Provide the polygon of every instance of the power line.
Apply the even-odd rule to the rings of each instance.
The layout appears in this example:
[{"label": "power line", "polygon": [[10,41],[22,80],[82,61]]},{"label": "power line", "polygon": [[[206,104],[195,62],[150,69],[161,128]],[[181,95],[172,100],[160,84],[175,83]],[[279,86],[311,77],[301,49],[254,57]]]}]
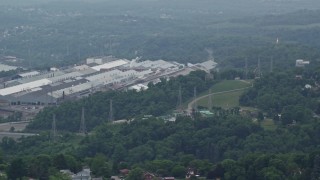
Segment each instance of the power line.
[{"label": "power line", "polygon": [[50,92],[51,95],[50,100],[50,104],[53,105],[53,90],[51,85]]},{"label": "power line", "polygon": [[31,54],[30,45],[28,45],[28,63],[30,70],[32,68],[31,65]]},{"label": "power line", "polygon": [[86,128],[85,119],[84,113],[85,113],[84,111],[84,107],[82,107],[82,111],[81,120],[80,126],[79,133],[86,134],[87,132]]},{"label": "power line", "polygon": [[258,76],[260,79],[261,75],[261,68],[260,55],[258,58]]},{"label": "power line", "polygon": [[181,86],[179,86],[178,99],[178,104],[177,108],[180,112],[182,109],[182,93]]},{"label": "power line", "polygon": [[273,70],[273,56],[271,56],[270,63],[270,71],[272,74]]},{"label": "power line", "polygon": [[213,94],[212,96],[212,91],[213,90],[209,89],[209,93],[208,106],[208,110],[211,111],[212,109],[212,98]]},{"label": "power line", "polygon": [[113,112],[113,102],[111,98],[110,103],[110,108],[109,117],[109,121],[112,122],[114,121]]},{"label": "power line", "polygon": [[78,46],[78,60],[82,59],[81,58],[80,51],[80,46]]},{"label": "power line", "polygon": [[196,112],[197,110],[197,100],[196,102],[197,94],[197,90],[195,86],[194,88],[194,107],[193,107]]},{"label": "power line", "polygon": [[56,140],[56,130],[57,132],[56,127],[56,117],[54,113],[53,115],[52,130],[51,134],[51,138],[52,142],[55,142]]},{"label": "power line", "polygon": [[69,44],[67,44],[67,49],[66,47],[67,51],[67,56],[71,55],[70,54],[69,48]]},{"label": "power line", "polygon": [[245,79],[248,79],[248,66],[247,57],[245,60]]}]

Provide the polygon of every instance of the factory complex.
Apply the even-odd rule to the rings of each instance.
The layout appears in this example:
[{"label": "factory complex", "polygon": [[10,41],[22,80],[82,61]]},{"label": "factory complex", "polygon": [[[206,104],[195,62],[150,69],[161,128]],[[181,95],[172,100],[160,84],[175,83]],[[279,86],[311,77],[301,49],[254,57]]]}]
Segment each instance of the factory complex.
[{"label": "factory complex", "polygon": [[50,70],[44,72],[40,71],[30,71],[16,75],[12,80],[4,82],[0,90],[0,100],[2,104],[15,105],[44,105],[56,104],[68,100],[78,99],[98,91],[102,91],[128,89],[135,89],[138,91],[143,90],[148,88],[147,84],[151,82],[157,83],[160,78],[168,78],[173,76],[184,75],[196,70],[202,70],[209,71],[214,68],[217,64],[212,60],[197,64],[190,64],[186,65],[175,62],[170,62],[162,60],[150,61],[151,60],[141,61],[138,58],[133,60],[119,59],[109,56],[107,57],[98,57],[88,58],[85,64],[75,65],[71,67],[55,68],[50,68]]}]

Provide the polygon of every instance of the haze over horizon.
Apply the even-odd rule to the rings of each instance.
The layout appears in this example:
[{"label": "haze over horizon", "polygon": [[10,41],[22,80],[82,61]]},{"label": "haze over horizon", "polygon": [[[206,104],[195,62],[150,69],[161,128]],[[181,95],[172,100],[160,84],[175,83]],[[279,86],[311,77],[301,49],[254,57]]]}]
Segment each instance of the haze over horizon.
[{"label": "haze over horizon", "polygon": [[[0,2],[0,35],[0,55],[11,55],[27,60],[19,63],[23,65],[30,65],[42,67],[49,65],[63,65],[76,63],[90,56],[96,56],[102,54],[133,58],[137,55],[147,59],[157,59],[161,58],[184,62],[195,62],[202,61],[207,57],[206,48],[213,49],[213,55],[224,61],[234,55],[227,53],[224,47],[231,48],[242,40],[244,44],[250,43],[256,47],[274,42],[276,38],[280,37],[281,42],[299,43],[303,41],[299,36],[308,36],[311,27],[317,27],[320,22],[314,17],[319,14],[320,2],[315,0],[306,0],[302,1],[292,0],[263,0],[259,1],[249,0],[155,0],[110,0],[106,1],[98,0],[51,0],[43,1],[37,0],[29,1],[9,0]],[[318,47],[317,39],[311,39],[309,46]],[[286,31],[297,31],[297,29],[304,29],[304,31],[293,33],[300,35],[295,37]],[[229,51],[238,53],[240,49]],[[196,48],[192,47],[194,43],[198,44]],[[227,43],[232,41],[232,45]]]}]

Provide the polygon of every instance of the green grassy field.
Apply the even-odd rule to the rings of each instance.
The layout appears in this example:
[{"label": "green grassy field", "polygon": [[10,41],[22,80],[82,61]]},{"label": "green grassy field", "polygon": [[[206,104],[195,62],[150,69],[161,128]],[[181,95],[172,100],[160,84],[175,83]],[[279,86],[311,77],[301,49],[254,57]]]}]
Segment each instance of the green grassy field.
[{"label": "green grassy field", "polygon": [[[225,108],[229,108],[239,106],[239,100],[240,96],[248,89],[245,89],[237,91],[223,93],[219,94],[215,94],[211,96],[213,106]],[[213,93],[217,93],[225,91],[229,91],[231,90],[250,87],[251,85],[251,81],[246,82],[237,80],[229,80],[227,81],[223,81],[218,83],[211,87],[211,92]],[[271,119],[266,119],[261,122],[261,126],[266,130],[274,130],[276,129],[276,125],[275,125],[273,120]],[[198,100],[197,103],[200,106],[207,107],[209,98],[205,97]],[[254,111],[257,111],[257,109],[252,107],[243,107],[243,109]],[[209,94],[209,91],[198,96],[200,97]]]},{"label": "green grassy field", "polygon": [[[212,101],[213,106],[225,108],[227,108],[239,106],[239,97],[242,96],[240,95],[246,91],[244,90],[240,90],[242,91],[231,92],[215,95],[211,95]],[[200,100],[196,103],[200,106],[207,107],[208,103],[208,98],[204,98]]]},{"label": "green grassy field", "polygon": [[223,81],[218,83],[211,87],[211,91],[214,92],[218,92],[231,90],[236,89],[249,87],[251,86],[251,82],[249,81],[243,82],[245,81],[233,80],[225,80],[227,81]]},{"label": "green grassy field", "polygon": [[[233,92],[229,92],[218,94],[216,94],[211,96],[213,105],[218,107],[227,108],[238,106],[239,106],[239,99],[240,95],[246,91],[246,89],[243,90],[241,90]],[[243,88],[250,87],[252,83],[236,80],[226,80],[228,81],[223,81],[216,84],[211,88],[211,93],[216,93],[226,91]],[[204,107],[207,107],[208,103],[208,96],[197,101],[197,104]],[[202,94],[199,96],[203,96],[209,94],[209,90],[208,92]]]},{"label": "green grassy field", "polygon": [[275,125],[273,120],[271,119],[266,119],[261,122],[261,126],[266,130],[275,130],[276,129],[276,125]]},{"label": "green grassy field", "polygon": [[289,30],[301,30],[313,28],[318,28],[320,27],[320,23],[312,23],[314,24],[300,25],[276,25],[264,27],[267,29],[272,30],[282,29],[285,28]]}]

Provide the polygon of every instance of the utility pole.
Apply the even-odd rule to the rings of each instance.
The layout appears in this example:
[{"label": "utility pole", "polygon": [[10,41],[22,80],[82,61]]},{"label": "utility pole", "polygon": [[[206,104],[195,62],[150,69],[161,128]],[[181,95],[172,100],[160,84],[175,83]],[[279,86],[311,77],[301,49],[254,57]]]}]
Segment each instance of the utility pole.
[{"label": "utility pole", "polygon": [[30,70],[32,68],[31,65],[31,54],[30,45],[28,45],[28,63]]},{"label": "utility pole", "polygon": [[55,142],[56,140],[56,117],[54,113],[53,115],[52,130],[51,134],[51,138],[52,142]]},{"label": "utility pole", "polygon": [[272,74],[273,70],[273,56],[271,56],[270,63],[270,71]]},{"label": "utility pole", "polygon": [[245,79],[248,79],[248,66],[247,57],[245,60]]},{"label": "utility pole", "polygon": [[81,58],[80,51],[80,46],[78,46],[78,60],[82,59]]},{"label": "utility pole", "polygon": [[67,55],[68,57],[70,53],[69,50],[69,44],[67,44]]},{"label": "utility pole", "polygon": [[181,111],[182,109],[182,93],[181,86],[179,86],[178,99],[178,108],[177,106],[178,111]]},{"label": "utility pole", "polygon": [[84,107],[82,107],[82,111],[81,120],[80,126],[79,133],[84,134],[86,134],[87,133],[86,128],[85,120],[84,111]]},{"label": "utility pole", "polygon": [[212,98],[213,94],[212,96],[212,91],[213,90],[209,89],[209,93],[208,106],[208,110],[211,111],[212,109]]},{"label": "utility pole", "polygon": [[109,117],[109,121],[112,123],[114,121],[113,112],[113,102],[111,98],[110,103],[110,108]]},{"label": "utility pole", "polygon": [[261,69],[260,56],[258,58],[258,76],[260,79],[261,75]]},{"label": "utility pole", "polygon": [[104,54],[103,48],[100,48],[100,54],[103,58]]},{"label": "utility pole", "polygon": [[195,86],[194,88],[194,110],[197,111],[197,100],[196,102],[197,94],[197,90]]},{"label": "utility pole", "polygon": [[54,105],[53,101],[54,103],[53,90],[52,85],[50,89],[51,92],[49,93],[51,93],[50,102],[52,106]]}]

